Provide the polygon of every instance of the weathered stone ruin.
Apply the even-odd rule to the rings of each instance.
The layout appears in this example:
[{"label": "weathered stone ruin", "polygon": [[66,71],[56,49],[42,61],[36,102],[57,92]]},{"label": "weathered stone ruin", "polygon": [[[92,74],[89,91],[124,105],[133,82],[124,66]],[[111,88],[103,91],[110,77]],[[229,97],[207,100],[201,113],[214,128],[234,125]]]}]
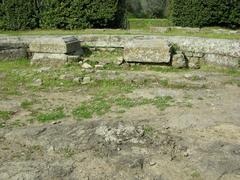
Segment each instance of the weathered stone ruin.
[{"label": "weathered stone ruin", "polygon": [[[122,48],[124,51],[124,59],[126,62],[145,63],[152,63],[162,65],[167,65],[179,68],[183,68],[187,67],[196,69],[200,68],[202,64],[210,64],[220,66],[239,68],[240,66],[240,40],[214,39],[191,37],[149,36],[131,35],[80,35],[75,37],[35,36],[24,36],[18,37],[10,36],[12,37],[4,36],[0,37],[0,47],[13,47],[17,45],[18,50],[13,52],[11,56],[0,48],[0,55],[6,57],[0,59],[8,59],[22,57],[30,57],[33,52],[32,63],[37,64],[41,63],[54,64],[55,62],[59,65],[71,62],[71,61],[79,59],[83,52],[81,48],[79,40],[81,40],[81,44],[88,47],[90,49],[105,49]],[[20,53],[18,52],[23,49],[25,53]]]},{"label": "weathered stone ruin", "polygon": [[139,39],[139,41],[135,41],[127,43],[124,48],[124,60],[127,62],[131,62],[150,63],[159,63],[159,64],[163,63],[168,64],[170,63],[171,53],[171,45],[169,42],[161,40],[150,41],[144,40],[140,41]]},{"label": "weathered stone ruin", "polygon": [[73,37],[48,37],[44,38],[38,38],[34,40],[30,43],[29,50],[33,55],[31,62],[33,64],[46,64],[57,65],[61,65],[75,61],[79,60],[81,56],[83,53],[83,51],[80,45],[80,41],[77,38]]}]

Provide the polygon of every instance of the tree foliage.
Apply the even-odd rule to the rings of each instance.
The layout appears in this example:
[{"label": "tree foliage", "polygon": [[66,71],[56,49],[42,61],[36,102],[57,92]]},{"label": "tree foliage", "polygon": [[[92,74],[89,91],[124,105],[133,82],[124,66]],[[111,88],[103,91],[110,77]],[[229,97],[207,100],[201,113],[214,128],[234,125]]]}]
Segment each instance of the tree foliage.
[{"label": "tree foliage", "polygon": [[162,18],[166,16],[167,16],[167,12],[169,0],[128,0],[126,1],[127,5],[127,9],[130,16],[140,18]]},{"label": "tree foliage", "polygon": [[2,0],[0,2],[0,13],[2,13],[2,17],[0,21],[0,25],[2,29],[17,30],[24,29],[43,28],[47,29],[52,28],[66,29],[89,28],[119,28],[124,26],[125,20],[125,0],[72,0],[70,1],[62,0]]},{"label": "tree foliage", "polygon": [[239,27],[240,25],[240,1],[238,0],[207,0],[209,1],[203,0],[172,0],[172,18],[173,22],[177,25],[183,26],[198,27],[211,26],[215,26],[217,25],[222,26]]}]

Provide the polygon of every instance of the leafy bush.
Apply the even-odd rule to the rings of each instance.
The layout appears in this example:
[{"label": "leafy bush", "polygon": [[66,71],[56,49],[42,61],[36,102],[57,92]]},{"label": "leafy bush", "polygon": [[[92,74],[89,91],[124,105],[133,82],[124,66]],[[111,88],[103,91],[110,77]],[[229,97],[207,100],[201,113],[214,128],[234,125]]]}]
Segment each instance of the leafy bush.
[{"label": "leafy bush", "polygon": [[34,10],[35,5],[34,0],[27,0],[29,1],[21,0],[9,0],[5,1],[1,1],[0,9],[1,18],[0,22],[0,26],[2,29],[17,30],[28,29],[37,27],[36,17],[35,8]]},{"label": "leafy bush", "polygon": [[161,18],[166,17],[168,8],[169,0],[126,0],[128,13],[129,17],[138,18]]},{"label": "leafy bush", "polygon": [[239,0],[207,0],[209,1],[203,0],[172,0],[172,19],[174,23],[174,24],[182,26],[198,27],[209,26],[213,26],[218,25],[222,26],[239,27],[240,25],[240,4]]},{"label": "leafy bush", "polygon": [[69,1],[61,0],[27,0],[29,1],[21,0],[9,0],[5,1],[1,0],[0,3],[0,13],[2,14],[3,20],[0,20],[0,26],[3,21],[1,29],[18,30],[22,29],[45,28],[53,28],[66,29],[89,28],[118,28],[122,27],[126,24],[125,15],[125,0],[73,0]]}]

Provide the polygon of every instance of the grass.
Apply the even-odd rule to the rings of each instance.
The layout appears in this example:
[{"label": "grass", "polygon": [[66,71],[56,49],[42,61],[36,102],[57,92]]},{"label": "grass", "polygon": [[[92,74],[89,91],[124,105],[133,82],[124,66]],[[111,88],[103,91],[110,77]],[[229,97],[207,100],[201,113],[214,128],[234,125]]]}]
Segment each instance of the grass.
[{"label": "grass", "polygon": [[[73,65],[65,66],[58,68],[53,68],[48,72],[40,72],[36,70],[40,68],[40,66],[31,66],[29,60],[25,59],[19,59],[21,60],[9,61],[5,61],[0,63],[0,73],[4,73],[5,75],[1,80],[0,92],[0,96],[13,95],[21,95],[21,92],[26,90],[33,91],[47,91],[51,89],[57,88],[61,90],[67,90],[67,89],[76,87],[79,85],[76,83],[74,83],[72,79],[60,79],[59,77],[63,74],[67,74],[72,76],[83,77],[85,73],[81,69],[78,65]],[[36,86],[32,83],[37,79],[41,79],[43,83],[41,86]],[[28,103],[26,101],[25,104],[21,104],[24,106]]]},{"label": "grass", "polygon": [[171,102],[173,102],[173,98],[170,96],[160,96],[162,97],[157,97],[153,100],[153,104],[158,108],[163,111],[164,110],[168,107],[171,106]]},{"label": "grass", "polygon": [[106,113],[110,110],[111,106],[109,101],[107,99],[101,98],[95,98],[90,101],[84,103],[80,105],[80,106],[73,110],[72,115],[77,119],[83,119],[81,118],[87,119],[92,118],[94,114],[98,115],[102,115]]},{"label": "grass", "polygon": [[67,147],[63,149],[63,153],[65,158],[71,158],[75,153],[75,151],[69,147]]},{"label": "grass", "polygon": [[21,108],[25,109],[29,109],[34,103],[34,101],[24,100],[21,104]]},{"label": "grass", "polygon": [[[214,29],[220,29],[218,28],[224,29],[220,27],[208,27],[204,28],[199,32],[190,32],[186,30],[182,29],[172,28],[172,24],[172,22],[166,19],[136,19],[132,18],[134,19],[129,19],[129,22],[130,30],[116,29],[96,29],[74,30],[44,30],[38,29],[34,30],[18,31],[0,31],[0,35],[3,34],[11,35],[15,36],[28,35],[75,35],[92,34],[115,35],[154,35],[177,36],[183,36],[204,37],[208,38],[229,39],[240,39],[240,34],[236,34],[218,33],[211,31]],[[151,32],[150,27],[159,27],[159,26],[163,27],[170,26],[171,26],[171,27],[168,31],[164,32]]]},{"label": "grass", "polygon": [[1,111],[0,109],[0,128],[4,128],[5,126],[5,122],[3,122],[11,118],[13,112],[7,111]]},{"label": "grass", "polygon": [[154,130],[153,128],[149,126],[145,126],[144,129],[144,135],[151,136],[153,134]]},{"label": "grass", "polygon": [[160,27],[173,26],[172,22],[170,20],[166,19],[142,19],[134,18],[130,18],[129,21],[130,29],[142,29],[149,30],[150,27]]},{"label": "grass", "polygon": [[10,119],[13,112],[7,111],[0,111],[0,119],[5,120],[6,120]]},{"label": "grass", "polygon": [[148,104],[149,104],[153,101],[150,99],[141,98],[137,99],[133,99],[125,97],[119,97],[112,100],[112,101],[115,105],[125,108],[129,108],[138,106]]},{"label": "grass", "polygon": [[204,65],[201,67],[201,71],[202,70],[206,72],[214,72],[221,73],[235,77],[240,77],[240,70],[236,68],[224,67],[215,66],[211,65]]},{"label": "grass", "polygon": [[63,118],[67,116],[65,114],[62,107],[61,107],[59,108],[58,108],[52,111],[53,112],[46,113],[42,113],[37,115],[36,118],[39,122],[46,122],[58,120]]},{"label": "grass", "polygon": [[[128,109],[134,107],[148,104],[152,104],[154,105],[162,111],[169,107],[173,101],[173,98],[169,96],[159,97],[157,97],[153,99],[143,99],[145,98],[132,99],[127,97],[121,96],[123,97],[102,97],[94,98],[91,100],[83,103],[78,107],[73,110],[72,113],[75,118],[79,120],[92,118],[95,115],[100,116],[105,114],[110,111],[112,106],[115,106]],[[122,110],[123,111],[122,113],[126,112]]]},{"label": "grass", "polygon": [[115,49],[111,51],[107,50],[103,50],[97,49],[95,51],[91,51],[87,48],[85,46],[85,50],[86,54],[84,56],[85,59],[87,59],[89,64],[92,63],[94,63],[90,65],[95,65],[97,61],[98,62],[112,63],[117,60],[117,58],[122,56],[123,54],[123,49],[121,48]]}]

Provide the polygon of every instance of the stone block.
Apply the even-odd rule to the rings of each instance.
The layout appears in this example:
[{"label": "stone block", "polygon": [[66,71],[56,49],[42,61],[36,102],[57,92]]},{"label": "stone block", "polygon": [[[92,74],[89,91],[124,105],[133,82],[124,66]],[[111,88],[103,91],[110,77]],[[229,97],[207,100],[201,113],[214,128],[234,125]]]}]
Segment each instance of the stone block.
[{"label": "stone block", "polygon": [[155,63],[170,63],[171,51],[171,46],[169,42],[168,41],[160,40],[140,40],[136,41],[130,42],[124,47],[124,59],[126,62]]},{"label": "stone block", "polygon": [[200,58],[196,57],[192,57],[188,58],[188,67],[192,69],[199,69],[200,67]]},{"label": "stone block", "polygon": [[203,53],[198,52],[194,52],[193,54],[193,58],[194,57],[202,58],[204,55]]},{"label": "stone block", "polygon": [[178,54],[175,54],[172,59],[172,66],[176,68],[186,68],[187,66],[187,61],[183,53],[182,52],[178,52]]},{"label": "stone block", "polygon": [[40,37],[42,38],[37,38],[31,42],[29,46],[30,52],[37,53],[48,53],[59,54],[71,54],[81,49],[80,45],[80,41],[77,38],[73,37]]},{"label": "stone block", "polygon": [[27,56],[27,49],[25,48],[6,48],[1,50],[0,51],[0,61],[10,60],[14,60],[23,58],[27,58],[28,54]]},{"label": "stone block", "polygon": [[58,66],[59,65],[63,65],[67,63],[72,63],[70,62],[76,61],[80,59],[80,56],[78,55],[74,55],[58,54],[42,53],[34,53],[32,58],[31,60],[31,64],[35,64],[48,65]]},{"label": "stone block", "polygon": [[222,56],[224,55],[214,54],[206,54],[204,57],[204,62],[208,64],[223,66],[228,67],[239,68],[240,66],[240,57]]}]

